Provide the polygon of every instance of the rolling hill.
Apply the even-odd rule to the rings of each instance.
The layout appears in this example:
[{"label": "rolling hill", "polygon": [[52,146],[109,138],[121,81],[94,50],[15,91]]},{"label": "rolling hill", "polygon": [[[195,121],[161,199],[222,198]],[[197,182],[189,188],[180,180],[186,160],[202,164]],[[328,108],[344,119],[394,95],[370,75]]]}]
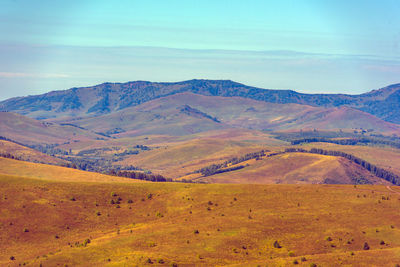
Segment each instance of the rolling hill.
[{"label": "rolling hill", "polygon": [[271,130],[276,131],[302,129],[323,129],[327,130],[340,129],[372,129],[377,132],[394,133],[400,134],[400,126],[395,124],[384,121],[369,114],[349,107],[329,108],[314,107],[309,105],[268,103],[241,97],[206,96],[192,93],[180,93],[156,99],[142,104],[109,114],[95,117],[89,116],[81,118],[65,119],[61,118],[48,121],[74,125],[116,137],[125,136],[123,137],[150,134],[184,135],[213,130],[232,128],[244,128],[260,130]]},{"label": "rolling hill", "polygon": [[0,110],[15,112],[34,118],[43,119],[69,116],[76,117],[90,115],[94,116],[111,113],[144,103],[158,98],[185,92],[189,92],[202,95],[230,97],[237,96],[272,103],[278,103],[282,104],[293,103],[313,106],[328,107],[334,107],[349,106],[367,112],[389,122],[400,123],[400,84],[391,85],[384,88],[359,95],[329,94],[304,94],[289,90],[273,90],[257,88],[226,80],[191,80],[175,83],[155,83],[144,81],[140,81],[124,83],[105,83],[90,87],[74,88],[67,90],[50,92],[42,95],[13,98],[0,102]]},{"label": "rolling hill", "polygon": [[[300,153],[289,153],[266,158],[259,160],[252,160],[243,162],[237,165],[245,166],[249,163],[249,166],[238,170],[216,174],[204,177],[200,175],[190,175],[187,178],[210,183],[226,183],[249,184],[347,184],[364,183],[389,185],[390,183],[373,175],[360,166],[344,158],[330,156]],[[180,179],[186,178],[185,176]]]},{"label": "rolling hill", "polygon": [[0,155],[7,157],[13,157],[20,160],[40,163],[58,165],[66,164],[67,161],[42,153],[38,151],[25,146],[20,145],[10,141],[4,140],[0,140]]},{"label": "rolling hill", "polygon": [[68,142],[76,142],[84,140],[89,140],[104,139],[105,137],[81,128],[69,125],[63,125],[40,121],[15,113],[7,112],[0,112],[0,136],[25,144],[31,145],[44,144],[58,144]]},{"label": "rolling hill", "polygon": [[0,157],[0,173],[6,175],[47,180],[50,181],[79,182],[85,182],[122,183],[143,182],[139,180],[118,177],[91,172],[88,172],[75,169],[58,166],[54,166],[45,164],[35,163],[11,159],[5,158]]}]

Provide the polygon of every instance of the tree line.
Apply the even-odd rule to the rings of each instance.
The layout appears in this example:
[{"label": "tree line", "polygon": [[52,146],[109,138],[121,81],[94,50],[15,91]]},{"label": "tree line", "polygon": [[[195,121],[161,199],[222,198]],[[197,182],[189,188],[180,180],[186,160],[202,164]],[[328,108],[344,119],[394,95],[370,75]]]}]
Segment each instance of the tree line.
[{"label": "tree line", "polygon": [[292,140],[291,143],[292,145],[296,145],[304,143],[322,142],[331,143],[342,145],[360,145],[358,144],[365,145],[370,144],[381,145],[385,145],[400,149],[400,143],[398,142],[392,141],[373,138],[365,138],[367,137],[359,138],[355,138],[337,139],[333,139],[321,137],[315,137],[311,138],[307,138]]},{"label": "tree line", "polygon": [[219,173],[227,172],[236,170],[246,167],[242,165],[241,166],[237,166],[225,169],[222,169],[228,167],[228,164],[233,165],[252,159],[254,159],[258,160],[264,156],[266,156],[265,152],[270,152],[267,150],[261,150],[261,151],[245,154],[244,156],[231,158],[224,162],[219,164],[213,164],[195,171],[192,173],[200,173],[204,176],[210,176]]},{"label": "tree line", "polygon": [[150,181],[155,182],[172,182],[172,179],[170,178],[166,178],[161,175],[157,174],[148,174],[143,172],[129,171],[117,171],[113,169],[106,174],[110,175],[128,178],[135,179]]}]

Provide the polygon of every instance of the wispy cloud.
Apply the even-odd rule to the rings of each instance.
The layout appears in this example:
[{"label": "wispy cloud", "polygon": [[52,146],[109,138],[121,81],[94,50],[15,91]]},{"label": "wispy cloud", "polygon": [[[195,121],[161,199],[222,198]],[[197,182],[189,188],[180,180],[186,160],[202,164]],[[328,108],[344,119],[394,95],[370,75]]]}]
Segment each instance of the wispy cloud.
[{"label": "wispy cloud", "polygon": [[0,72],[0,77],[5,78],[69,78],[70,76],[66,74],[48,73],[33,73],[15,72]]}]

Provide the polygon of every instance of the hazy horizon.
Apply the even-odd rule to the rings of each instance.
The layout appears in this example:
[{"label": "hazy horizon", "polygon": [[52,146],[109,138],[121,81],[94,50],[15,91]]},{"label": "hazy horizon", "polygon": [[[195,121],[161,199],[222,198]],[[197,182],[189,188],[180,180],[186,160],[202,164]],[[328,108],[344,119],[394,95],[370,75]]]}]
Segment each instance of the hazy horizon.
[{"label": "hazy horizon", "polygon": [[400,29],[399,6],[396,1],[283,1],[266,3],[262,1],[252,1],[245,3],[238,1],[227,1],[192,3],[184,1],[149,1],[143,2],[121,1],[114,3],[106,1],[91,1],[83,3],[76,1],[63,2],[45,1],[36,2],[6,0],[1,11],[0,38],[0,79],[1,91],[0,100],[18,96],[41,94],[49,91],[94,85],[105,82],[122,82],[140,80],[156,82],[174,82],[195,79],[228,79],[255,87],[277,89],[289,89],[305,93],[336,93],[359,94],[400,82]]}]

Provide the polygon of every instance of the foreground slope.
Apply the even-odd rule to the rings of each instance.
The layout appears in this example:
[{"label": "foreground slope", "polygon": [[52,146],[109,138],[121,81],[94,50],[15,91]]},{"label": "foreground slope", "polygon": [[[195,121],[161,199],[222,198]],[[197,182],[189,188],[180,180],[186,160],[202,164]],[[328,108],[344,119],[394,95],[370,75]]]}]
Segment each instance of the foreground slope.
[{"label": "foreground slope", "polygon": [[[393,266],[400,261],[400,212],[398,187],[373,186],[305,185],[212,185],[161,183],[141,183],[129,184],[57,182],[0,175],[1,198],[0,203],[0,265],[53,266],[61,265],[76,266],[113,266],[136,265],[143,266],[166,265],[213,265],[282,266],[292,265],[295,261],[305,266],[315,263],[319,266],[345,265],[372,266]],[[110,204],[111,200],[117,201],[121,204]]]},{"label": "foreground slope", "polygon": [[61,91],[54,91],[41,95],[13,98],[0,102],[0,110],[15,112],[35,118],[53,118],[67,116],[99,115],[111,113],[134,106],[162,97],[184,92],[189,92],[203,95],[228,97],[237,96],[273,103],[279,103],[284,104],[293,103],[325,107],[331,107],[350,106],[370,113],[390,122],[400,123],[400,84],[395,84],[384,88],[360,95],[328,94],[304,94],[289,90],[270,90],[253,87],[227,80],[190,80],[176,83],[156,83],[144,81],[139,81],[124,83],[105,83],[90,87],[75,88]]}]

